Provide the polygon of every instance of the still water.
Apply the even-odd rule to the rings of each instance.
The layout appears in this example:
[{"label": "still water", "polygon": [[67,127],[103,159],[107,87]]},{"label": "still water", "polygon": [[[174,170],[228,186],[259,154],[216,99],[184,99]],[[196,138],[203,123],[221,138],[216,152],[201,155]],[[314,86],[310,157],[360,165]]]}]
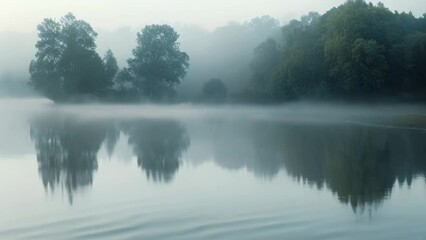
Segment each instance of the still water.
[{"label": "still water", "polygon": [[210,107],[185,105],[169,106],[124,106],[116,105],[56,106],[44,100],[0,100],[0,239],[426,239],[426,109],[420,106],[378,107],[316,106],[300,104],[270,107]]}]

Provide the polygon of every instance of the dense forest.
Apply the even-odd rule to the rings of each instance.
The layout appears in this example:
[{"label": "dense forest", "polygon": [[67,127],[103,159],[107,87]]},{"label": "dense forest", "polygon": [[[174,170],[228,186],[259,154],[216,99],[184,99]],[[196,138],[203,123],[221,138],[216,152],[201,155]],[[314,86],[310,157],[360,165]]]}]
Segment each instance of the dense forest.
[{"label": "dense forest", "polygon": [[269,39],[259,45],[254,52],[254,58],[251,64],[253,75],[251,82],[252,95],[256,98],[267,98],[279,101],[304,97],[315,97],[324,98],[335,97],[351,99],[363,97],[406,95],[421,97],[425,97],[426,82],[426,14],[421,18],[417,18],[410,13],[404,13],[392,12],[382,4],[374,5],[360,0],[350,1],[321,15],[317,13],[310,13],[299,20],[294,20],[282,28],[284,39],[282,43]]},{"label": "dense forest", "polygon": [[[351,0],[340,6],[332,9],[322,15],[312,12],[298,20],[294,20],[281,28],[281,36],[263,36],[265,40],[253,50],[253,57],[247,69],[250,78],[239,80],[247,84],[232,92],[227,89],[227,82],[214,76],[206,76],[198,81],[210,80],[199,90],[200,96],[193,101],[221,103],[228,101],[257,102],[279,102],[304,98],[327,99],[347,99],[351,100],[388,97],[398,99],[406,98],[420,100],[424,100],[426,87],[426,14],[419,18],[410,13],[392,12],[380,3],[376,5],[360,0]],[[88,23],[69,13],[59,20],[47,19],[37,26],[39,39],[36,44],[37,51],[35,58],[30,64],[31,84],[41,94],[57,102],[91,100],[122,101],[142,101],[165,102],[182,101],[186,96],[178,96],[176,89],[185,78],[190,64],[190,56],[180,49],[179,34],[169,25],[150,25],[143,28],[136,36],[137,45],[133,50],[126,67],[120,69],[112,51],[107,51],[102,59],[96,51],[96,40],[97,34]],[[273,18],[263,17],[260,21],[276,23]],[[232,71],[233,65],[228,63],[227,67]]]}]

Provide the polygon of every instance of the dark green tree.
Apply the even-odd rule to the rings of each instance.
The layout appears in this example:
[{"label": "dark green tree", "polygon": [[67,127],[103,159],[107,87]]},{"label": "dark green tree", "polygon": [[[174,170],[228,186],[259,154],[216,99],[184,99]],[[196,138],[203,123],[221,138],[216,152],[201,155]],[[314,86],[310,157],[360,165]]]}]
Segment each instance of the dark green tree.
[{"label": "dark green tree", "polygon": [[[329,74],[336,82],[337,90],[346,94],[364,94],[376,89],[384,82],[389,69],[386,65],[389,61],[386,49],[390,49],[393,45],[402,40],[403,31],[403,26],[389,9],[385,8],[382,3],[376,6],[368,4],[361,0],[350,1],[339,7],[330,11],[324,16],[325,26],[324,41],[325,39],[325,55],[328,65]],[[359,50],[370,56],[362,56],[363,60],[359,59]],[[359,81],[369,80],[376,83],[362,83]],[[360,62],[356,60],[364,61],[364,67],[360,67]],[[366,67],[366,65],[368,61],[371,61],[370,66]],[[372,56],[372,54],[378,54],[381,56]]]},{"label": "dark green tree", "polygon": [[36,44],[37,51],[35,60],[31,61],[29,70],[31,76],[30,83],[36,90],[50,99],[59,99],[62,95],[63,80],[58,68],[58,64],[62,56],[63,48],[61,37],[61,25],[57,22],[51,19],[46,19],[37,26],[38,34],[39,39]]},{"label": "dark green tree", "polygon": [[141,32],[137,34],[137,46],[133,51],[133,57],[128,60],[129,68],[136,77],[136,81],[141,83],[135,85],[147,98],[158,101],[163,98],[177,86],[186,75],[189,64],[189,57],[186,53],[181,51],[178,40],[179,34],[171,27],[167,25],[148,25]]},{"label": "dark green tree", "polygon": [[272,39],[268,39],[257,46],[254,50],[253,59],[250,64],[251,69],[253,74],[251,81],[251,87],[261,94],[266,94],[266,90],[271,76],[274,72],[280,62],[281,55],[276,41]]},{"label": "dark green tree", "polygon": [[68,13],[58,21],[50,19],[45,19],[37,28],[39,32],[39,39],[36,45],[37,50],[36,55],[36,59],[32,61],[30,65],[31,83],[35,89],[47,97],[55,101],[60,101],[72,99],[81,95],[90,95],[99,96],[112,85],[107,76],[103,62],[99,55],[97,54],[95,41],[97,34],[88,23],[82,20],[78,20],[73,14]]},{"label": "dark green tree", "polygon": [[122,92],[131,91],[129,90],[134,89],[136,90],[140,89],[140,85],[136,80],[136,78],[130,70],[129,68],[123,68],[122,70],[118,71],[118,72],[114,80],[114,83],[115,87],[118,91]]},{"label": "dark green tree", "polygon": [[426,33],[417,32],[417,33],[408,36],[405,42],[405,54],[406,72],[406,76],[405,86],[410,92],[419,93],[424,96],[424,91],[426,88]]},{"label": "dark green tree", "polygon": [[216,79],[211,79],[203,86],[202,93],[202,97],[204,101],[211,102],[223,102],[226,100],[228,92],[226,87],[222,80],[220,79],[214,78]]},{"label": "dark green tree", "polygon": [[81,94],[89,94],[98,95],[109,86],[106,77],[102,60],[95,50],[96,50],[96,46],[95,41],[97,34],[87,22],[75,18],[75,16],[70,13],[59,20],[62,26],[62,42],[64,46],[64,51],[61,60],[59,64],[64,81],[64,89],[66,93],[72,97]]},{"label": "dark green tree", "polygon": [[113,86],[113,81],[118,72],[119,68],[117,62],[117,60],[114,55],[112,51],[109,48],[106,53],[103,59],[103,61],[105,69],[106,79],[109,88]]},{"label": "dark green tree", "polygon": [[[361,97],[371,97],[383,95],[407,94],[422,97],[421,92],[425,90],[424,77],[424,44],[422,35],[426,31],[424,18],[417,18],[410,13],[404,13],[392,12],[380,3],[376,5],[360,0],[350,0],[340,6],[332,9],[321,16],[317,13],[310,13],[299,20],[294,20],[282,28],[283,36],[283,42],[279,44],[281,51],[278,64],[274,61],[267,61],[275,58],[275,51],[260,51],[268,42],[262,43],[255,51],[255,57],[250,68],[256,69],[252,82],[260,81],[252,87],[258,94],[253,95],[259,97],[263,93],[279,101],[304,97],[332,97],[361,99]],[[260,74],[259,68],[255,66],[261,66],[265,68],[264,74]]]}]

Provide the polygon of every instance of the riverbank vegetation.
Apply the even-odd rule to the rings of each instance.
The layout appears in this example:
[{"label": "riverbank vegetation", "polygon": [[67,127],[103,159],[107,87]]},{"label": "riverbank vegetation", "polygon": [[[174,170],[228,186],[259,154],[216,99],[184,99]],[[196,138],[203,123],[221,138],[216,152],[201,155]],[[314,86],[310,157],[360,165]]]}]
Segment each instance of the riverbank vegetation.
[{"label": "riverbank vegetation", "polygon": [[[247,68],[250,78],[241,77],[244,85],[230,91],[227,86],[228,79],[219,79],[215,76],[205,76],[198,81],[204,82],[208,79],[213,79],[197,91],[201,94],[192,101],[217,102],[280,102],[305,98],[316,99],[337,99],[354,100],[376,98],[384,98],[424,100],[426,95],[426,14],[422,17],[417,17],[410,13],[393,12],[380,3],[376,5],[360,0],[351,0],[339,6],[331,9],[322,15],[313,11],[299,20],[293,20],[281,28],[281,36],[263,36],[265,40],[253,49],[252,60]],[[133,50],[126,66],[119,70],[113,51],[107,51],[103,58],[96,51],[96,41],[97,34],[89,24],[69,13],[59,20],[46,19],[37,27],[39,39],[36,44],[37,51],[34,60],[30,63],[31,84],[38,92],[56,102],[81,101],[85,100],[174,102],[193,99],[179,94],[176,90],[185,78],[190,65],[190,56],[180,49],[179,34],[169,25],[146,25],[136,36],[137,45]],[[267,23],[279,22],[271,17],[264,17],[257,20]],[[228,70],[232,70],[232,64],[227,65]]]}]

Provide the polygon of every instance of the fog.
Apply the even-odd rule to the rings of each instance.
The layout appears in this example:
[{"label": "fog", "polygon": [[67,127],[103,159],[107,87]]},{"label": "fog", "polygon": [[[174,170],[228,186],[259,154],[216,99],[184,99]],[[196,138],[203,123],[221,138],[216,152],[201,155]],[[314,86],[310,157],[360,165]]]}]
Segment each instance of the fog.
[{"label": "fog", "polygon": [[287,236],[292,239],[417,239],[425,236],[426,208],[421,208],[426,200],[426,0],[373,0],[235,0],[231,1],[157,0],[0,0],[0,239],[59,239],[65,237],[83,239],[282,239]]},{"label": "fog", "polygon": [[[346,2],[343,0],[255,0],[251,1],[237,0],[231,2],[224,0],[195,2],[191,0],[173,0],[169,1],[161,0],[146,0],[142,1],[130,0],[119,1],[107,0],[94,0],[88,1],[82,0],[66,1],[41,0],[37,1],[19,0],[1,0],[0,5],[0,31],[12,31],[27,32],[34,31],[36,25],[46,17],[58,18],[70,11],[94,25],[98,29],[114,30],[128,25],[133,29],[138,29],[147,24],[164,23],[175,25],[176,23],[195,24],[207,29],[212,30],[231,21],[243,22],[256,16],[269,15],[285,23],[291,19],[298,18],[310,11],[324,12],[330,8]],[[373,3],[382,2],[392,10],[411,11],[418,16],[424,13],[426,7],[424,1],[418,0],[401,1],[397,0],[386,0],[382,1],[374,0]]]},{"label": "fog", "polygon": [[[249,19],[243,23],[232,22],[211,31],[197,25],[179,24],[173,27],[180,35],[179,41],[182,49],[190,56],[190,67],[187,75],[177,90],[186,97],[193,98],[200,94],[202,85],[212,78],[219,78],[223,80],[231,92],[245,87],[251,75],[249,64],[252,58],[253,50],[259,43],[270,37],[280,40],[281,36],[279,23],[276,18],[276,25],[266,24],[262,26],[261,24],[255,25],[256,19]],[[28,33],[4,32],[0,34],[0,52],[5,53],[0,56],[0,85],[2,86],[1,95],[14,94],[28,93],[29,89],[24,83],[29,80],[29,63],[34,58],[37,36],[35,32]],[[98,35],[96,42],[98,52],[102,57],[108,49],[112,50],[117,59],[120,68],[127,67],[127,59],[131,57],[132,51],[136,46],[136,34],[141,29],[134,29],[130,27],[124,27],[110,31],[101,29],[97,31]]]},{"label": "fog", "polygon": [[[280,27],[286,24],[293,19],[297,19],[311,11],[323,13],[329,9],[344,2],[336,0],[332,1],[257,1],[248,3],[243,1],[234,2],[215,1],[199,3],[176,1],[167,2],[163,1],[124,2],[119,4],[113,1],[93,1],[89,2],[83,1],[70,2],[66,1],[57,2],[45,0],[40,2],[12,1],[7,0],[0,3],[0,90],[0,95],[30,95],[34,94],[25,83],[29,81],[29,63],[34,57],[37,38],[36,27],[44,18],[53,18],[58,19],[67,12],[73,12],[77,17],[86,21],[91,24],[98,34],[96,42],[98,52],[102,57],[108,49],[112,50],[118,61],[120,67],[126,67],[127,61],[136,45],[136,35],[146,24],[171,24],[180,35],[181,50],[186,52],[190,58],[190,67],[188,73],[177,90],[185,99],[191,99],[200,95],[202,87],[210,78],[217,78],[222,79],[232,95],[246,87],[252,73],[249,67],[249,63],[253,57],[253,50],[258,44],[270,37],[275,38],[278,43],[282,42]],[[412,11],[417,16],[421,16],[425,12],[426,8],[424,1],[403,1],[390,0],[384,2],[389,9],[408,12]],[[267,15],[276,20],[277,25],[253,25],[251,20]],[[102,5],[102,11],[97,11],[98,5]]]},{"label": "fog", "polygon": [[56,115],[67,115],[76,117],[80,119],[105,120],[159,119],[166,120],[170,119],[180,121],[201,121],[212,122],[226,120],[247,121],[257,121],[316,124],[353,124],[363,126],[371,126],[381,128],[394,128],[426,131],[426,107],[421,104],[354,104],[318,103],[306,101],[268,106],[260,105],[256,106],[242,105],[223,105],[219,106],[211,105],[187,104],[162,105],[154,104],[111,104],[86,104],[82,105],[68,104],[58,105],[48,100],[39,98],[29,98],[25,99],[0,99],[0,108],[5,116],[5,121],[20,123],[37,116]]}]

